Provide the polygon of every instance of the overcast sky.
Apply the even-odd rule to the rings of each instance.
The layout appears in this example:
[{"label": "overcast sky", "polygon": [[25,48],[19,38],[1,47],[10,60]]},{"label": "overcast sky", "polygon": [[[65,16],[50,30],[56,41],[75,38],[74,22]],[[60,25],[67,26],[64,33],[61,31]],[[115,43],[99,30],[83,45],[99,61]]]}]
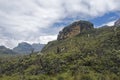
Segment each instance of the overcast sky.
[{"label": "overcast sky", "polygon": [[14,47],[20,42],[38,43],[45,43],[45,44],[49,41],[55,40],[57,37],[59,31],[64,27],[72,22],[76,20],[88,20],[94,23],[96,27],[107,24],[110,25],[112,25],[116,19],[118,19],[120,16],[120,0],[0,0],[0,45],[4,45],[7,47],[12,48]]}]

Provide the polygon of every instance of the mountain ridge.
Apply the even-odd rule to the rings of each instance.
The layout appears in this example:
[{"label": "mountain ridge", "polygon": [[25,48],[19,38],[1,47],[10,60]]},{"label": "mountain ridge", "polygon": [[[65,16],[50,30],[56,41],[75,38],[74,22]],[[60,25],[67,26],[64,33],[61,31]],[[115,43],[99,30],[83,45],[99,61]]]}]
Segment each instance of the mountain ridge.
[{"label": "mountain ridge", "polygon": [[20,80],[18,79],[25,80],[120,80],[120,54],[120,26],[113,26],[109,27],[105,27],[95,28],[90,30],[86,30],[72,37],[61,40],[57,40],[49,42],[42,50],[42,53],[40,54],[34,54],[26,55],[23,57],[19,57],[6,60],[0,60],[0,70],[1,68],[0,75],[0,80]]},{"label": "mountain ridge", "polygon": [[4,46],[0,46],[0,55],[5,55],[10,54],[8,55],[13,55],[18,54],[16,53],[12,50],[8,48],[7,48]]},{"label": "mountain ridge", "polygon": [[40,52],[42,48],[43,48],[45,44],[36,43],[30,44],[26,42],[22,42],[18,44],[19,45],[14,48],[13,47],[13,51],[14,51],[20,54],[28,54],[36,52]]},{"label": "mountain ridge", "polygon": [[[100,34],[104,34],[102,35],[109,33],[110,33],[109,30],[110,32],[111,30],[111,34],[116,33],[119,28],[120,27],[115,25],[113,26],[106,26],[108,27],[104,26],[106,27],[95,28],[92,26],[93,27],[87,30],[81,31],[83,32],[78,32],[78,34],[76,34],[71,37],[70,37],[63,39],[58,39],[54,41],[49,42],[42,50],[41,52],[45,53],[43,52],[54,53],[61,53],[62,52],[63,53],[68,51],[69,50],[74,50],[74,47],[76,47],[77,44],[75,45],[73,44],[77,43],[79,44],[81,40],[77,41],[79,42],[73,42],[77,40],[72,39],[74,38],[78,38],[83,36],[86,41],[87,39],[87,41],[92,39],[95,38],[96,39],[99,35]],[[67,28],[71,28],[71,25],[70,27],[69,24]],[[70,45],[75,46],[71,48],[68,46],[72,46]],[[101,33],[102,31],[107,32],[105,33]],[[77,23],[75,22],[71,23],[73,24]],[[117,21],[115,23],[119,21],[117,19]],[[63,31],[65,28],[67,27],[63,28]],[[85,35],[86,37],[87,38],[84,37]],[[100,46],[99,44],[98,47]],[[86,20],[85,22],[87,22]],[[87,25],[86,27],[88,27]],[[69,32],[68,33],[69,35]],[[59,38],[59,35],[58,36]],[[97,46],[97,43],[96,44]]]},{"label": "mountain ridge", "polygon": [[9,53],[7,54],[13,54],[17,55],[20,54],[18,55],[23,54],[30,54],[36,52],[40,52],[41,50],[45,45],[45,44],[36,43],[30,44],[26,42],[22,42],[18,44],[19,45],[13,48],[14,49],[7,48],[4,46],[0,46],[0,53],[3,54],[3,53],[5,54]]}]

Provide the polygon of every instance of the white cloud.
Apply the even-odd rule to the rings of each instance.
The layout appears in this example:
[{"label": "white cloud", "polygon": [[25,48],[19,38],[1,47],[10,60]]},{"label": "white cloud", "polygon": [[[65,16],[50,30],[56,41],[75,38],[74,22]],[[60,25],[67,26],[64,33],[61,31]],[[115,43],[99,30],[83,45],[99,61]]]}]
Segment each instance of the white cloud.
[{"label": "white cloud", "polygon": [[116,20],[112,21],[109,22],[105,24],[107,25],[110,26],[113,26]]},{"label": "white cloud", "polygon": [[[56,39],[56,36],[60,29],[62,28],[52,27],[52,26],[54,23],[69,16],[71,17],[75,17],[78,16],[81,18],[93,18],[104,15],[104,14],[109,12],[120,11],[120,0],[0,0],[0,31],[0,40],[2,43],[0,44],[3,44],[9,47],[14,47],[18,42],[25,41],[32,43],[33,42],[47,43],[49,41]],[[7,44],[10,42],[11,42],[11,44]]]},{"label": "white cloud", "polygon": [[39,41],[43,42],[41,43],[44,44],[50,41],[56,40],[57,36],[58,35],[49,35],[45,36],[41,36],[39,37]]},{"label": "white cloud", "polygon": [[96,27],[99,28],[97,27],[102,27],[107,25],[108,26],[113,26],[116,20],[114,20],[107,22],[102,24],[102,25]]}]

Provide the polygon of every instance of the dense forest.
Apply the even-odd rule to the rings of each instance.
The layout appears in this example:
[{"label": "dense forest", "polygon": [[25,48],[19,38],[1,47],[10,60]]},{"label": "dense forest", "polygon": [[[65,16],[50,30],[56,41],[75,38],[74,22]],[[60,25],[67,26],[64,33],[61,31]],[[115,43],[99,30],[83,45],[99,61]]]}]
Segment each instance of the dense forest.
[{"label": "dense forest", "polygon": [[120,80],[120,27],[118,26],[112,26],[110,27],[106,26],[108,27],[95,28],[90,30],[84,31],[81,33],[73,37],[62,40],[58,40],[49,42],[43,49],[41,52],[42,53],[33,53],[29,55],[12,57],[2,58],[0,58],[0,80]]}]

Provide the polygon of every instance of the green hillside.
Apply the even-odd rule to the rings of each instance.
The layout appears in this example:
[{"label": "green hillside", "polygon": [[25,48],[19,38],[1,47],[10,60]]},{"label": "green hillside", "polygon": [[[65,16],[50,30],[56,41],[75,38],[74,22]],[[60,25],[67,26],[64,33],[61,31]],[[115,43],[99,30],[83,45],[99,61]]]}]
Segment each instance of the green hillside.
[{"label": "green hillside", "polygon": [[116,50],[114,51],[120,50],[120,41],[119,43],[120,39],[120,27],[116,27],[112,26],[114,27],[104,27],[96,29],[88,30],[90,31],[83,32],[78,35],[74,37],[63,40],[58,41],[58,40],[47,43],[49,44],[45,46],[42,51],[44,53],[72,53],[72,52],[74,53],[75,52],[87,54],[93,54],[91,53],[101,54],[101,55],[105,53],[111,51],[109,52]]},{"label": "green hillside", "polygon": [[27,56],[21,57],[11,58],[13,57],[6,59],[1,59],[0,62],[0,80],[120,80],[120,27],[116,27],[115,26],[111,27],[106,27],[98,28],[82,32],[76,36],[62,40],[58,40],[50,42],[44,47],[41,54],[32,54]]}]

